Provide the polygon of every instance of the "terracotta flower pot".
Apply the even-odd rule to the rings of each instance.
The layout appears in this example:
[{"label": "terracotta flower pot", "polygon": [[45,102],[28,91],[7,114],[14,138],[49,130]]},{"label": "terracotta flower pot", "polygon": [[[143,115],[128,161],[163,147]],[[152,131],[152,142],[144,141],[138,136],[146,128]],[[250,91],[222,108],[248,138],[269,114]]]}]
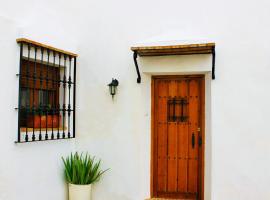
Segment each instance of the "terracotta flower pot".
[{"label": "terracotta flower pot", "polygon": [[34,124],[34,128],[56,128],[60,126],[61,126],[61,115],[44,115],[38,116],[40,115],[35,115],[33,116],[29,116],[27,120],[27,127],[33,127],[33,123]]}]

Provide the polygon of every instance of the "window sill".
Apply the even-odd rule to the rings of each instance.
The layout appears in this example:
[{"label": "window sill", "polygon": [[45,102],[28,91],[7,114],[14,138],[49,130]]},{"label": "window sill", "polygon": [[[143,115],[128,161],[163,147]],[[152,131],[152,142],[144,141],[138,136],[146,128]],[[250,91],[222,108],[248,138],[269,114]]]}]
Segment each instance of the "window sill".
[{"label": "window sill", "polygon": [[[43,132],[46,131],[46,128],[29,128],[24,127],[20,128],[20,131],[23,133],[25,133],[27,128],[27,132],[34,132],[32,131],[36,132],[40,132],[39,131]],[[52,131],[57,132],[58,130],[61,131],[66,131],[67,129],[67,127],[55,128],[48,127],[47,130],[47,131],[51,131],[54,130]]]}]

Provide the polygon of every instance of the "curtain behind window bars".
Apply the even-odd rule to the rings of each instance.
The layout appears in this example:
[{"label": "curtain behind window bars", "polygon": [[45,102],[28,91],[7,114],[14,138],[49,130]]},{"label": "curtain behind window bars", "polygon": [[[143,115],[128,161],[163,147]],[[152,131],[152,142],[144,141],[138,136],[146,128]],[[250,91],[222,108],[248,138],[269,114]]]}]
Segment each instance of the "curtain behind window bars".
[{"label": "curtain behind window bars", "polygon": [[[75,88],[76,84],[76,55],[67,53],[50,47],[42,46],[30,42],[18,41],[20,45],[20,58],[19,85],[18,119],[18,136],[16,142],[21,143],[28,142],[52,140],[75,138],[75,100],[76,92]],[[52,92],[48,89],[51,87],[58,88],[56,94],[51,98]],[[27,125],[22,126],[24,116]],[[35,92],[38,88],[39,89],[37,99]],[[44,123],[44,118],[46,126],[42,126],[42,120]],[[27,100],[22,100],[26,95]],[[52,101],[48,102],[50,97]],[[28,120],[32,120],[32,124]],[[54,97],[58,94],[57,98]],[[24,74],[22,69],[24,69]]]}]

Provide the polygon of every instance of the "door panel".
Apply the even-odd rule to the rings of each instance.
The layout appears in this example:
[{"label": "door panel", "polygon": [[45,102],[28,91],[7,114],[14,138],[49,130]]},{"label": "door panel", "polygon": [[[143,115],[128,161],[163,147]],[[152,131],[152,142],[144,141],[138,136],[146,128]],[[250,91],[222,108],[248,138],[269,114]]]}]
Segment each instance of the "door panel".
[{"label": "door panel", "polygon": [[177,187],[177,149],[175,148],[177,145],[177,124],[175,123],[170,123],[172,122],[168,123],[168,148],[167,146],[168,152],[168,180],[171,180],[169,181],[168,182],[168,191],[172,191],[172,192],[176,191]]},{"label": "door panel", "polygon": [[187,187],[188,179],[187,181],[188,175],[187,177],[188,165],[187,161],[188,155],[188,149],[186,148],[188,145],[188,140],[189,142],[188,135],[184,133],[187,133],[188,131],[188,124],[186,123],[182,124],[179,124],[179,137],[178,144],[179,142],[178,150],[179,154],[178,161],[179,165],[178,166],[178,191],[187,192]]},{"label": "door panel", "polygon": [[167,139],[167,134],[162,134],[166,132],[167,126],[163,123],[160,124],[158,124],[158,147],[159,145],[158,152],[158,160],[157,164],[158,176],[158,191],[166,191],[167,185],[166,186],[167,182],[167,162],[165,162],[167,158],[167,147],[166,143]]},{"label": "door panel", "polygon": [[159,77],[153,79],[154,88],[153,93],[153,110],[153,126],[154,124],[153,133],[153,157],[152,161],[153,167],[152,177],[153,183],[153,197],[183,198],[192,199],[199,199],[201,190],[201,183],[202,177],[200,177],[199,168],[202,164],[201,152],[202,150],[199,144],[201,120],[201,91],[202,77],[165,77],[167,78]]},{"label": "door panel", "polygon": [[167,138],[168,138],[167,134],[165,134],[167,131],[167,108],[166,104],[167,104],[166,98],[168,94],[168,86],[167,81],[159,81],[157,85],[157,105],[160,105],[158,109],[156,125],[157,125],[157,141],[159,147],[161,147],[157,149],[157,164],[158,178],[157,183],[158,191],[167,191],[167,162],[164,161],[167,161]]}]

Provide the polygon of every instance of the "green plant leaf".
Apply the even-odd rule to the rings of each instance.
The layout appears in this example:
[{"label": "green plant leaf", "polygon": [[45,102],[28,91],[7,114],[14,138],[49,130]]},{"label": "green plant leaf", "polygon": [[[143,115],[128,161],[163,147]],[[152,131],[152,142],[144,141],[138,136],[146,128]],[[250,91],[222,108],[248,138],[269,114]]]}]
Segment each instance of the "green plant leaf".
[{"label": "green plant leaf", "polygon": [[85,153],[78,154],[80,153],[76,152],[73,155],[72,153],[66,158],[61,157],[65,168],[64,172],[66,180],[68,183],[77,184],[81,185],[92,184],[100,180],[101,176],[108,170],[100,170],[101,160],[95,161],[95,157],[91,157],[88,153],[83,154]]}]

